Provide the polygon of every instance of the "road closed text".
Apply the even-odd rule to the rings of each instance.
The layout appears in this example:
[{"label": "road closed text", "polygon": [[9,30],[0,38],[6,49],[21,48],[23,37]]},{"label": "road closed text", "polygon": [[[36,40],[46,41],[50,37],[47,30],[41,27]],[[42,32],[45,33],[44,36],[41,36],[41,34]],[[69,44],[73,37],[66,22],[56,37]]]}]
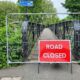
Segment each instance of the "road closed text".
[{"label": "road closed text", "polygon": [[39,45],[40,49],[39,54],[39,61],[42,62],[54,62],[52,63],[57,62],[70,62],[71,60],[70,47],[70,42],[65,40],[60,41],[62,40],[54,40],[50,41],[46,40],[48,41],[41,40]]},{"label": "road closed text", "polygon": [[43,56],[45,58],[66,58],[66,54],[64,53],[44,53]]},{"label": "road closed text", "polygon": [[46,44],[46,49],[62,49],[63,47],[63,45],[61,44],[54,44],[56,45],[52,44]]},{"label": "road closed text", "polygon": [[[45,58],[66,58],[66,54],[64,53],[54,53],[50,52],[52,53],[49,52],[48,53],[44,53],[43,56]],[[57,48],[59,50],[63,49],[63,45],[61,44],[54,44],[56,45],[50,44],[46,44],[46,49],[54,50],[52,49],[56,50]]]}]

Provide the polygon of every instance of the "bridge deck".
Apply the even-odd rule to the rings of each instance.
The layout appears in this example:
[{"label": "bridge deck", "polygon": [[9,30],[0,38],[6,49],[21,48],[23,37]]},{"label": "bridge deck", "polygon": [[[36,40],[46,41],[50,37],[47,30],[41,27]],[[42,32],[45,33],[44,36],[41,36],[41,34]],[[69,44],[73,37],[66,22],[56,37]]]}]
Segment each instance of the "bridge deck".
[{"label": "bridge deck", "polygon": [[39,54],[38,55],[39,51],[39,46],[38,48],[39,45],[38,44],[39,40],[53,40],[57,39],[57,38],[53,32],[48,28],[45,28],[40,35],[39,39],[38,39],[33,48],[29,57],[29,60],[34,61],[38,61],[38,56]]}]

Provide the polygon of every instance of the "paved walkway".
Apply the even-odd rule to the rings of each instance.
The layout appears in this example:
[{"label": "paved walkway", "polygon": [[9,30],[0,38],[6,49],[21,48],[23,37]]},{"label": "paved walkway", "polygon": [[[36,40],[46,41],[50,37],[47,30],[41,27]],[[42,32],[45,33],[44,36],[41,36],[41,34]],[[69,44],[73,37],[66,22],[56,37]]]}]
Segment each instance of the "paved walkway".
[{"label": "paved walkway", "polygon": [[[3,77],[21,77],[22,79],[20,80],[80,80],[80,66],[76,64],[73,64],[73,74],[71,74],[70,69],[71,68],[70,65],[64,64],[60,64],[59,67],[57,67],[51,64],[41,64],[40,67],[40,72],[38,75],[38,69],[37,71],[38,67],[38,64],[25,64],[27,65],[23,65],[18,67],[8,69],[0,70],[0,75],[1,79]],[[8,80],[7,78],[6,80]]]},{"label": "paved walkway", "polygon": [[21,80],[21,77],[3,77],[5,78],[1,78],[0,80]]}]

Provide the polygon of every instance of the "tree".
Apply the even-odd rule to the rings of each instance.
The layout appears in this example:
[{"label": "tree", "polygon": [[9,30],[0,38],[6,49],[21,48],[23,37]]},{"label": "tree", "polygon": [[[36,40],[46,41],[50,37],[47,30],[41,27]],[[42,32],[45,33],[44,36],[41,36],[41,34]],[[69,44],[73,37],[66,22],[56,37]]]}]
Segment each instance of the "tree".
[{"label": "tree", "polygon": [[0,1],[0,26],[3,26],[1,27],[5,26],[5,23],[4,23],[6,15],[9,13],[15,12],[13,13],[18,12],[18,6],[14,3],[6,1]]},{"label": "tree", "polygon": [[[59,19],[56,14],[56,9],[55,9],[53,4],[51,0],[33,0],[34,2],[34,6],[32,7],[21,7],[20,5],[20,12],[21,12],[25,13],[24,12],[28,13],[26,12],[31,13],[54,13],[54,15],[48,15],[48,19],[46,16],[47,15],[36,15],[34,19],[34,23],[35,21],[39,23],[43,22],[43,24],[52,24],[57,22],[58,20],[59,22]],[[17,1],[19,2],[20,0]],[[37,21],[36,19],[37,16]],[[42,18],[44,19],[41,19]],[[33,19],[32,20],[33,22]]]},{"label": "tree", "polygon": [[66,0],[64,4],[62,5],[70,12],[80,12],[80,0]]}]

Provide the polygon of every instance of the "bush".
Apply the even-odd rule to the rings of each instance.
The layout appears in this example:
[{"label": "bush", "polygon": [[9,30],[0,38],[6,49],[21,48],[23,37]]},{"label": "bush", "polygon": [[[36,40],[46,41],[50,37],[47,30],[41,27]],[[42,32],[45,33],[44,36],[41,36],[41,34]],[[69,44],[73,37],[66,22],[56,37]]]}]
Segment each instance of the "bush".
[{"label": "bush", "polygon": [[6,50],[6,30],[5,23],[6,23],[5,19],[7,14],[10,13],[14,12],[18,12],[18,6],[17,8],[16,4],[12,3],[12,2],[0,1],[0,68],[6,68],[7,66],[7,62],[6,53],[7,55]]}]

